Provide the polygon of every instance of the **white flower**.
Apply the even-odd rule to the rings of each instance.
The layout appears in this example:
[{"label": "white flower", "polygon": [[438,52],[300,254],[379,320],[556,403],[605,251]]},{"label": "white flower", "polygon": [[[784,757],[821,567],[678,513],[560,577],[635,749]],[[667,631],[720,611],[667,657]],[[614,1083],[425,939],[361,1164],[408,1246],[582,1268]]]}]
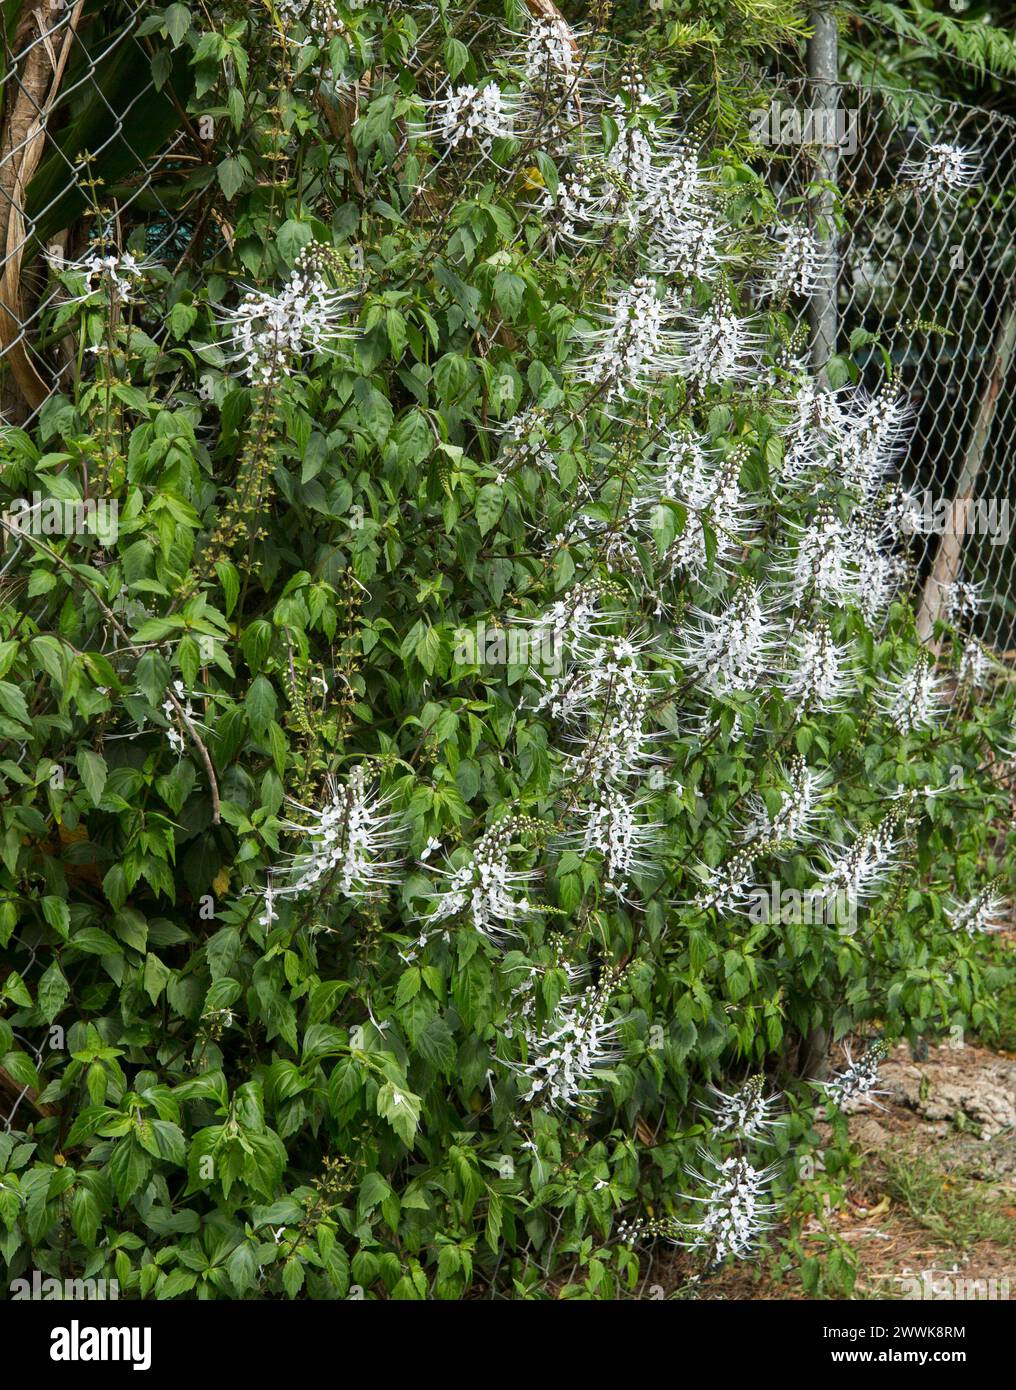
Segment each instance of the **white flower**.
[{"label": "white flower", "polygon": [[[658,463],[664,470],[663,478],[659,480],[659,502],[665,499],[680,502],[686,509],[684,528],[669,547],[662,561],[664,570],[681,569],[698,579],[708,571],[710,560],[707,527],[715,541],[713,561],[721,567],[742,543],[742,533],[750,521],[751,509],[742,494],[740,476],[748,451],[746,446],[738,446],[724,459],[718,461],[707,457],[694,439],[673,435]],[[645,508],[650,496],[639,499],[633,511]],[[646,523],[639,518],[636,522],[647,530]]]},{"label": "white flower", "polygon": [[703,1151],[703,1155],[713,1166],[715,1177],[701,1177],[710,1195],[704,1198],[692,1198],[704,1205],[702,1221],[686,1226],[688,1248],[705,1252],[711,1263],[720,1263],[728,1258],[745,1259],[752,1253],[760,1236],[772,1228],[771,1216],[777,1209],[775,1204],[764,1200],[776,1167],[757,1169],[744,1157],[730,1157],[719,1163]]},{"label": "white flower", "polygon": [[574,771],[595,788],[620,783],[641,770],[650,759],[646,726],[651,690],[649,675],[641,668],[641,647],[627,638],[607,638],[577,642],[573,649],[573,660],[563,675],[551,682],[535,708],[550,707],[552,715],[579,732],[570,737],[580,750],[569,757]]},{"label": "white flower", "polygon": [[761,796],[753,795],[748,800],[750,818],[743,832],[743,838],[750,841],[759,840],[785,844],[794,844],[813,838],[811,826],[819,811],[822,791],[827,781],[826,777],[809,769],[802,756],[796,755],[786,776],[789,786],[782,796],[780,808],[775,814],[771,814]]},{"label": "white flower", "polygon": [[837,844],[823,848],[820,853],[827,866],[818,876],[819,888],[816,895],[827,901],[844,898],[850,905],[856,905],[879,890],[885,879],[898,865],[898,846],[894,831],[896,822],[892,816],[887,816],[879,825],[862,833],[848,846]]},{"label": "white flower", "polygon": [[990,660],[981,642],[973,637],[968,637],[964,644],[959,665],[958,676],[960,681],[975,686],[984,685],[991,670]]},{"label": "white flower", "polygon": [[732,600],[718,616],[693,608],[692,617],[698,621],[698,630],[686,633],[683,638],[682,659],[701,679],[701,683],[707,691],[718,696],[754,689],[762,680],[773,664],[779,633],[769,609],[763,605],[761,591],[753,581],[745,581],[738,589]]},{"label": "white flower", "polygon": [[525,971],[523,980],[511,989],[507,1005],[506,1016],[500,1028],[504,1038],[530,1038],[537,1032],[534,1022],[542,979],[549,969],[564,973],[566,984],[564,998],[566,1002],[575,1003],[574,992],[582,988],[588,974],[587,967],[573,964],[567,957],[565,944],[561,943],[557,947],[551,967],[530,967],[527,963],[510,968]]},{"label": "white flower", "polygon": [[113,303],[127,303],[147,268],[148,263],[139,263],[131,252],[101,254],[94,250],[79,260],[67,261],[61,257],[47,256],[48,263],[57,271],[76,273],[84,276],[85,292],[66,302],[79,303],[104,287]]},{"label": "white flower", "polygon": [[649,687],[635,676],[627,692],[619,685],[615,690],[601,720],[590,719],[586,736],[570,740],[580,746],[578,752],[569,754],[570,769],[575,774],[584,778],[593,788],[622,781],[639,774],[652,756],[647,750],[648,735],[645,727],[649,701]]},{"label": "white flower", "polygon": [[656,273],[687,278],[705,279],[715,271],[720,258],[719,244],[721,231],[708,205],[709,187],[693,150],[680,144],[671,158],[658,170],[638,201],[638,211],[648,227],[649,241],[647,252],[650,266]]},{"label": "white flower", "polygon": [[895,461],[900,446],[905,440],[913,412],[897,383],[888,381],[871,399],[860,398],[849,415],[842,415],[832,441],[831,456],[839,479],[850,489],[867,498],[872,496]]},{"label": "white flower", "polygon": [[177,725],[185,725],[185,720],[200,727],[189,695],[180,679],[172,682],[174,693],[183,711],[184,720],[180,718],[176,705],[169,699],[162,703],[162,711],[169,724],[166,733],[167,741],[172,752],[179,755],[184,750],[185,742]]},{"label": "white flower", "polygon": [[[326,41],[335,34],[341,32],[343,27],[334,0],[274,0],[274,7],[280,19],[291,24],[295,22],[301,23],[309,30],[315,30]],[[345,0],[349,7],[354,9],[358,7],[357,0]],[[359,0],[361,4],[366,0]]]},{"label": "white flower", "polygon": [[789,579],[789,588],[793,603],[799,606],[807,599],[813,599],[838,606],[855,598],[857,591],[854,543],[853,535],[831,507],[822,507],[807,526],[792,526],[791,531],[796,534],[796,546]]},{"label": "white flower", "polygon": [[701,911],[713,909],[721,916],[742,914],[746,909],[749,899],[749,890],[754,880],[754,867],[761,853],[757,846],[737,851],[724,865],[706,869],[706,886],[695,900],[694,907]]},{"label": "white flower", "polygon": [[769,266],[769,273],[763,291],[772,296],[791,294],[805,296],[813,294],[831,262],[829,244],[821,241],[806,225],[794,222],[779,227],[775,234],[777,248]]},{"label": "white flower", "polygon": [[891,381],[870,397],[859,390],[849,397],[841,390],[822,389],[812,377],[804,376],[793,398],[794,414],[784,432],[784,457],[780,473],[786,482],[794,482],[805,470],[823,465],[840,484],[869,502],[893,465],[911,423],[912,409],[897,382]]},{"label": "white flower", "polygon": [[643,855],[653,845],[658,825],[641,823],[638,812],[644,801],[632,801],[618,789],[602,789],[597,799],[579,808],[577,813],[582,825],[564,841],[583,856],[595,851],[603,857],[606,889],[623,899],[629,887],[629,876],[644,869],[648,862]]},{"label": "white flower", "polygon": [[220,311],[218,322],[229,331],[219,345],[226,349],[229,360],[240,363],[242,373],[257,384],[266,384],[289,370],[293,359],[308,353],[330,354],[336,351],[341,342],[353,335],[346,322],[351,295],[331,288],[320,273],[297,266],[279,291],[248,290],[237,306]]},{"label": "white flower", "polygon": [[789,483],[796,482],[804,472],[825,461],[845,427],[846,416],[841,393],[832,389],[821,387],[813,377],[805,375],[793,397],[794,414],[783,431],[784,453],[780,469],[780,478]]},{"label": "white flower", "polygon": [[214,1027],[223,1028],[230,1028],[234,1022],[234,1014],[230,1008],[220,1008],[204,1012],[201,1016],[201,1022],[206,1021]]},{"label": "white flower", "polygon": [[283,828],[306,837],[306,846],[275,874],[284,878],[283,886],[272,886],[268,891],[280,897],[296,897],[320,886],[334,886],[345,897],[355,899],[371,898],[397,881],[396,871],[401,862],[391,854],[405,839],[405,827],[401,816],[389,812],[390,800],[367,782],[364,766],[355,767],[342,784],[328,778],[328,799],[322,808],[304,806],[289,798],[289,802],[306,818],[300,822],[283,822]]},{"label": "white flower", "polygon": [[271,931],[277,916],[275,909],[275,889],[273,885],[273,876],[270,870],[267,875],[267,881],[263,896],[264,908],[258,919],[258,923],[267,933]]},{"label": "white flower", "polygon": [[647,126],[648,134],[637,126],[629,122],[622,109],[612,112],[618,131],[617,139],[606,157],[606,166],[616,176],[622,187],[626,186],[635,193],[635,203],[632,211],[636,215],[641,200],[640,195],[652,194],[661,175],[654,147],[655,130],[651,121]]},{"label": "white flower", "polygon": [[868,623],[874,625],[881,617],[898,589],[905,567],[899,557],[885,553],[880,544],[878,522],[870,516],[865,516],[859,527],[853,531],[854,557],[857,568],[855,601]]},{"label": "white flower", "polygon": [[899,180],[903,184],[912,185],[918,190],[934,196],[968,188],[976,184],[980,176],[980,160],[973,152],[962,147],[942,142],[929,145],[916,157],[906,160],[900,170]]},{"label": "white flower", "polygon": [[569,92],[574,86],[582,70],[582,55],[577,43],[575,34],[564,19],[556,16],[533,16],[531,20],[519,61],[527,83],[538,87],[553,89],[563,87]]},{"label": "white flower", "polygon": [[783,689],[788,698],[799,701],[803,709],[826,712],[835,711],[852,683],[848,649],[835,643],[829,624],[821,620],[803,628],[795,637],[791,650],[793,665],[784,678]]},{"label": "white flower", "polygon": [[879,701],[879,707],[901,734],[906,735],[920,726],[931,724],[940,712],[943,702],[944,682],[935,675],[930,654],[922,651],[911,669],[888,683]]},{"label": "white flower", "polygon": [[623,517],[607,519],[600,513],[594,515],[582,510],[568,519],[562,532],[555,536],[548,547],[551,552],[557,552],[567,543],[581,541],[599,551],[602,559],[608,570],[628,575],[642,571],[632,534]]},{"label": "white flower", "polygon": [[684,353],[681,365],[685,374],[690,380],[703,384],[720,384],[733,380],[744,381],[759,372],[763,336],[752,329],[748,320],[740,318],[735,314],[728,290],[721,284],[714,294],[712,302],[691,329],[680,335]]},{"label": "white flower", "polygon": [[744,1157],[732,1156],[721,1161],[702,1148],[699,1155],[712,1171],[710,1177],[693,1171],[691,1175],[707,1188],[708,1196],[684,1198],[704,1206],[703,1219],[693,1224],[670,1217],[624,1222],[618,1232],[623,1240],[630,1244],[641,1235],[659,1236],[671,1242],[705,1254],[708,1265],[720,1264],[729,1258],[744,1259],[752,1253],[760,1236],[772,1228],[776,1205],[763,1199],[778,1167],[757,1169]]},{"label": "white flower", "polygon": [[589,653],[589,643],[607,619],[601,608],[602,592],[597,583],[576,584],[562,599],[557,600],[537,618],[518,620],[533,628],[531,646],[555,652],[574,646],[583,653]]},{"label": "white flower", "polygon": [[889,1092],[877,1089],[879,1065],[889,1053],[888,1044],[880,1040],[869,1046],[859,1061],[854,1063],[846,1049],[847,1067],[830,1082],[818,1083],[835,1104],[842,1106],[844,1102],[869,1100],[876,1095],[885,1095]]},{"label": "white flower", "polygon": [[[599,637],[591,630],[572,637],[570,661],[566,670],[548,686],[536,705],[537,710],[549,707],[553,717],[575,726],[595,717],[604,702],[615,702],[617,692],[636,699],[645,685],[640,662],[641,646],[625,637]],[[556,603],[538,625],[552,624],[551,630],[572,635],[571,617],[554,611],[559,607]],[[586,616],[577,604],[573,612],[582,621]]]},{"label": "white flower", "polygon": [[577,364],[580,374],[593,385],[608,387],[608,396],[620,394],[629,389],[641,389],[661,376],[674,373],[678,363],[675,334],[667,327],[676,314],[659,295],[655,281],[643,275],[620,293],[613,308],[601,314],[605,326],[582,336],[589,353]]},{"label": "white flower", "polygon": [[625,99],[629,105],[637,108],[655,101],[649,90],[648,84],[643,73],[633,60],[624,64],[619,73],[619,82],[620,96],[615,96],[614,101],[616,110],[624,110]]},{"label": "white flower", "polygon": [[923,521],[920,502],[917,497],[894,482],[880,494],[878,499],[880,530],[880,537],[893,544],[897,544],[923,529]]},{"label": "white flower", "polygon": [[947,919],[954,930],[963,931],[972,936],[976,933],[1001,931],[1012,925],[1012,909],[1010,903],[996,891],[1000,880],[993,880],[971,900],[963,902],[952,899],[946,909]]},{"label": "white flower", "polygon": [[557,471],[554,456],[546,441],[547,420],[532,407],[521,412],[506,423],[500,445],[498,459],[503,475],[508,469],[523,463],[546,472],[556,479]]},{"label": "white flower", "polygon": [[617,1050],[618,1024],[607,1019],[610,1000],[620,981],[620,972],[608,970],[598,986],[561,1000],[552,1017],[541,1031],[530,1030],[526,1036],[528,1059],[514,1066],[529,1082],[522,1098],[528,1101],[535,1100],[548,1109],[589,1109],[606,1078],[604,1074],[620,1056]]},{"label": "white flower", "polygon": [[983,605],[983,586],[979,583],[964,581],[954,581],[938,585],[943,592],[943,616],[946,622],[957,624],[976,617]]},{"label": "white flower", "polygon": [[731,1133],[743,1142],[763,1137],[777,1122],[773,1115],[780,1105],[780,1096],[765,1097],[765,1077],[760,1074],[750,1078],[732,1094],[726,1094],[710,1083],[708,1089],[718,1103],[713,1105],[703,1104],[702,1108],[708,1111],[713,1118],[713,1128],[720,1133]]},{"label": "white flower", "polygon": [[482,151],[487,151],[495,138],[513,138],[516,103],[513,98],[502,91],[498,84],[491,82],[478,89],[471,84],[461,85],[450,90],[446,96],[433,101],[434,123],[432,128],[437,137],[451,148],[457,147],[460,143],[477,141]]},{"label": "white flower", "polygon": [[660,500],[686,501],[689,489],[702,490],[702,479],[711,477],[711,469],[703,445],[694,435],[683,431],[666,433],[655,458],[644,463],[645,475],[640,481],[630,511],[633,521]]},{"label": "white flower", "polygon": [[540,201],[539,208],[547,228],[547,235],[552,247],[556,246],[557,239],[576,245],[594,245],[602,241],[612,217],[611,205],[616,199],[600,187],[592,168],[584,164],[578,164],[573,169],[562,172],[555,188],[545,186]]},{"label": "white flower", "polygon": [[513,868],[510,859],[513,844],[522,826],[520,818],[508,816],[486,829],[461,867],[435,871],[448,882],[435,896],[433,908],[427,919],[432,924],[467,912],[475,929],[489,938],[501,936],[517,922],[533,915],[539,909],[521,891],[538,877],[535,870]]}]

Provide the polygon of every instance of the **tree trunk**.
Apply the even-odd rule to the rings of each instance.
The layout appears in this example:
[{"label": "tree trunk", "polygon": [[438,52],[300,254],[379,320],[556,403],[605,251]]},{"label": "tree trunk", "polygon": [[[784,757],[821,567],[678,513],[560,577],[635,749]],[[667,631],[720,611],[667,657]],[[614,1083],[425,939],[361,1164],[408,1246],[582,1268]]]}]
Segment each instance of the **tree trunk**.
[{"label": "tree trunk", "polygon": [[1010,300],[997,340],[988,383],[981,400],[970,441],[965,454],[946,528],[941,536],[932,571],[925,584],[918,612],[918,633],[922,642],[928,642],[944,607],[948,586],[958,578],[970,504],[974,497],[997,407],[998,398],[1016,346],[1016,296]]},{"label": "tree trunk", "polygon": [[829,1044],[829,1032],[824,1026],[812,1029],[802,1041],[799,1056],[799,1074],[801,1078],[819,1081],[827,1079],[830,1071],[827,1056]]}]

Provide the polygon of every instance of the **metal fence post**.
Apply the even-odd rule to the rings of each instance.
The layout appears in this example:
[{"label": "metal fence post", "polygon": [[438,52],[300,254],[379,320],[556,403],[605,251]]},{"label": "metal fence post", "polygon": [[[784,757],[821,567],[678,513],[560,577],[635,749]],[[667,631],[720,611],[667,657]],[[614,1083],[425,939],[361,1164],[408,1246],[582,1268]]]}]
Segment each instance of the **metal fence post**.
[{"label": "metal fence post", "polygon": [[[838,40],[836,20],[830,7],[815,6],[811,13],[813,33],[807,44],[807,58],[812,128],[815,145],[816,181],[826,185],[836,185],[839,157],[839,133]],[[823,187],[816,200],[816,229],[827,242],[829,253],[810,302],[811,356],[813,370],[824,381],[829,358],[835,353],[838,333],[838,295],[839,262],[835,221],[835,194],[832,187]]]},{"label": "metal fence post", "polygon": [[[826,243],[828,251],[809,305],[811,359],[813,371],[822,384],[827,380],[827,363],[836,350],[838,331],[838,294],[839,263],[834,215],[839,153],[837,112],[839,107],[838,68],[838,37],[835,17],[826,6],[816,6],[811,13],[813,32],[807,47],[812,140],[814,144],[815,181],[823,185],[815,202],[815,230]],[[822,1021],[803,1038],[798,1057],[798,1071],[803,1076],[823,1081],[829,1074],[828,1056],[829,1031]]]}]

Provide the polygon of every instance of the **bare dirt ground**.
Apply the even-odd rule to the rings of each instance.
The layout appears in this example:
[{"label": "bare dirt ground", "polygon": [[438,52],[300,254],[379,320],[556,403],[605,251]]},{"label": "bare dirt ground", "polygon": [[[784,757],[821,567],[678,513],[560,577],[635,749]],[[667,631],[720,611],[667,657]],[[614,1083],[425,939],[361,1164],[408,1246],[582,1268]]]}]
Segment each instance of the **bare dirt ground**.
[{"label": "bare dirt ground", "polygon": [[851,1116],[850,1132],[865,1160],[855,1189],[835,1217],[834,1229],[856,1250],[860,1270],[855,1296],[881,1298],[978,1296],[1007,1299],[1016,1294],[1016,1058],[975,1046],[954,1043],[929,1048],[926,1060],[915,1060],[906,1046],[897,1047],[881,1069],[885,1111],[866,1109]]},{"label": "bare dirt ground", "polygon": [[[814,1241],[816,1255],[828,1251],[831,1231],[854,1252],[859,1267],[853,1298],[902,1299],[1016,1298],[1016,1054],[992,1051],[956,1040],[928,1048],[927,1056],[917,1061],[906,1045],[898,1046],[880,1068],[881,1110],[869,1104],[849,1116],[850,1137],[864,1160],[842,1203],[805,1229],[805,1246]],[[782,1300],[847,1296],[830,1292],[808,1295],[796,1273],[779,1274],[774,1258],[731,1268],[690,1290],[686,1256],[657,1252],[641,1296],[678,1296],[728,1300]]]}]

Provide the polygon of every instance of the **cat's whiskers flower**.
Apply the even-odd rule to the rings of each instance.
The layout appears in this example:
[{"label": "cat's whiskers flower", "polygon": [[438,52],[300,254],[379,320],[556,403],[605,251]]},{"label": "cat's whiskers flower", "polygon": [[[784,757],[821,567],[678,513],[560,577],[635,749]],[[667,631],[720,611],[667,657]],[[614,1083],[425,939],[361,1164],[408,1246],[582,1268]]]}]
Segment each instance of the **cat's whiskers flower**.
[{"label": "cat's whiskers flower", "polygon": [[363,764],[354,768],[343,781],[327,779],[328,797],[322,806],[307,807],[291,799],[288,803],[301,813],[301,821],[282,821],[282,828],[305,838],[305,846],[285,865],[275,869],[269,891],[277,898],[297,897],[319,888],[333,888],[347,899],[360,900],[381,896],[398,881],[402,861],[395,853],[407,839],[407,827],[401,814],[391,811],[392,799],[369,780]]},{"label": "cat's whiskers flower", "polygon": [[1005,930],[1013,925],[1012,907],[1008,900],[998,892],[1001,880],[995,878],[971,900],[961,901],[954,898],[949,900],[946,907],[946,916],[952,928],[972,936],[978,933],[990,933]]}]

